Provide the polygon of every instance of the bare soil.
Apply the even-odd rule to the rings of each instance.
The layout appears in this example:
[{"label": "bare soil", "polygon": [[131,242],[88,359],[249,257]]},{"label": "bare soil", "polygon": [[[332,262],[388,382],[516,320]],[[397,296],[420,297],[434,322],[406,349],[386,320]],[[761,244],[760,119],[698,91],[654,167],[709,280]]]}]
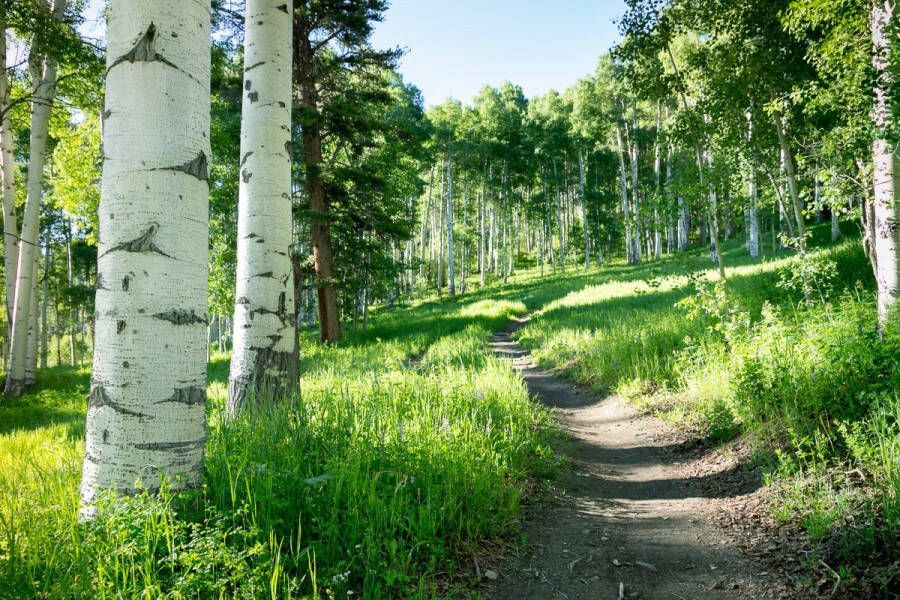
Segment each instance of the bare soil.
[{"label": "bare soil", "polygon": [[734,537],[713,522],[719,505],[723,513],[741,499],[754,497],[761,485],[758,475],[724,459],[693,474],[696,455],[691,453],[694,444],[652,416],[644,415],[617,396],[599,397],[535,366],[527,353],[510,336],[525,322],[516,322],[491,341],[494,352],[512,360],[534,396],[551,409],[567,439],[556,449],[571,463],[558,478],[554,500],[531,507],[524,517],[525,549],[507,558],[491,577],[497,579],[486,593],[492,599],[645,599],[761,599],[782,597],[789,587],[781,574],[750,558]]}]

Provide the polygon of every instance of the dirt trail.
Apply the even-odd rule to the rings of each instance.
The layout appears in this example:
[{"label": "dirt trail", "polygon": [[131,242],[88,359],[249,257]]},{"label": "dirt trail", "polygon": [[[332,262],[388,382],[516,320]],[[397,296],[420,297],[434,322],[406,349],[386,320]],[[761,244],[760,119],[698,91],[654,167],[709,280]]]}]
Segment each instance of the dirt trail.
[{"label": "dirt trail", "polygon": [[513,360],[533,395],[549,407],[571,438],[561,449],[573,465],[558,483],[563,493],[558,502],[540,506],[525,517],[527,548],[521,556],[509,558],[488,596],[495,599],[618,599],[668,600],[769,598],[767,574],[750,563],[740,550],[727,541],[724,533],[701,516],[703,504],[711,502],[699,481],[681,475],[672,451],[678,442],[657,419],[640,415],[617,396],[599,398],[535,366],[526,352],[509,335],[525,323],[519,321],[491,341],[494,352]]}]

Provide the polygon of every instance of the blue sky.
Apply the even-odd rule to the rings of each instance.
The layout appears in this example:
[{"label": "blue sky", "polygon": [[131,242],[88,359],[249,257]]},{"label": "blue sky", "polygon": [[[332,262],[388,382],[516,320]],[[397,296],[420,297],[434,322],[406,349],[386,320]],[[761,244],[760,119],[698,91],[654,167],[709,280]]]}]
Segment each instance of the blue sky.
[{"label": "blue sky", "polygon": [[[439,104],[450,96],[468,103],[486,84],[497,86],[508,80],[523,87],[529,97],[555,89],[561,91],[593,71],[598,57],[619,39],[615,20],[625,12],[624,0],[392,0],[384,22],[378,25],[373,42],[379,47],[404,47],[408,52],[399,67],[405,79],[421,88],[428,105]],[[102,4],[101,0],[90,0],[85,33],[98,36],[103,34],[95,19]]]},{"label": "blue sky", "polygon": [[625,11],[624,0],[392,0],[385,21],[378,26],[374,39],[377,46],[400,46],[409,50],[399,67],[406,80],[420,87],[428,105],[438,104],[451,97],[467,102],[486,84],[497,86],[507,80],[522,86],[527,96],[540,95],[551,89],[563,90],[594,70],[597,58],[620,38],[614,21]]}]

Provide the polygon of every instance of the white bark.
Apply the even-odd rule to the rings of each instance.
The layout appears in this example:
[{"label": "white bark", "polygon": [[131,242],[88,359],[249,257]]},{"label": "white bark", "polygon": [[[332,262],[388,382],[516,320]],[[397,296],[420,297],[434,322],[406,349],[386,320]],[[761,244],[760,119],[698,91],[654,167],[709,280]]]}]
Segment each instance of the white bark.
[{"label": "white bark", "polygon": [[210,0],[111,0],[108,16],[107,77],[103,139],[104,156],[100,206],[94,365],[88,408],[81,496],[84,517],[95,515],[97,495],[102,489],[125,495],[141,489],[157,490],[163,477],[175,489],[200,485],[205,438],[207,289],[208,277],[208,172],[210,109]]},{"label": "white bark", "polygon": [[[749,198],[748,215],[748,248],[751,258],[755,259],[759,257],[761,243],[760,236],[760,226],[758,210],[758,183],[757,164],[751,158],[750,165]],[[748,143],[752,146],[754,133],[754,125],[751,111],[747,113],[748,124]]]},{"label": "white bark", "polygon": [[620,174],[620,195],[625,229],[626,259],[629,264],[634,263],[633,252],[631,223],[628,198],[627,173],[625,162],[625,152],[623,140],[622,127],[618,123],[616,129],[617,153],[619,158]]},{"label": "white bark", "polygon": [[35,254],[33,267],[33,275],[31,283],[32,287],[30,295],[31,304],[29,308],[28,319],[28,327],[26,341],[26,355],[24,385],[26,389],[31,388],[35,384],[37,377],[37,360],[39,345],[39,304],[38,291],[39,265],[40,253],[36,251]]},{"label": "white bark", "polygon": [[18,255],[18,225],[15,207],[15,165],[13,149],[13,138],[11,120],[9,112],[9,87],[5,69],[7,52],[6,33],[5,23],[0,22],[0,66],[4,67],[0,72],[0,175],[3,217],[3,239],[6,317],[8,323],[12,323],[15,291],[15,277]]},{"label": "white bark", "polygon": [[[43,190],[43,175],[50,117],[56,89],[57,71],[56,61],[50,56],[45,57],[35,53],[30,58],[30,68],[34,81],[31,117],[30,148],[27,183],[27,197],[24,209],[17,261],[13,314],[10,325],[11,329],[9,359],[5,391],[6,395],[17,396],[21,394],[26,384],[28,333],[31,320],[32,293],[35,288],[34,282],[39,230],[40,212]],[[67,0],[56,0],[53,10],[53,19],[58,22],[62,20]]]},{"label": "white bark", "polygon": [[451,296],[455,295],[454,248],[454,238],[453,229],[454,225],[453,202],[453,157],[449,156],[447,172],[448,189],[446,227],[447,225],[447,244],[448,266],[448,281],[449,293]]},{"label": "white bark", "polygon": [[591,253],[591,243],[588,218],[588,213],[586,193],[586,177],[584,155],[583,149],[579,147],[579,187],[582,210],[582,216],[584,236],[585,268],[589,270],[591,265],[590,261]]},{"label": "white bark", "polygon": [[900,296],[900,160],[896,141],[886,139],[885,129],[895,125],[896,117],[891,112],[891,91],[896,85],[890,66],[893,50],[889,32],[893,24],[895,4],[894,0],[879,0],[872,5],[871,26],[874,51],[873,62],[878,77],[875,89],[874,116],[877,136],[873,144],[874,184],[874,196],[873,200],[875,272],[878,289],[878,311],[880,323],[883,328]]},{"label": "white bark", "polygon": [[291,171],[292,10],[291,0],[247,0],[245,28],[244,87],[242,109],[238,219],[237,273],[234,347],[230,365],[228,415],[235,415],[254,402],[280,401],[295,391],[297,378],[294,283],[290,252],[292,242]]}]

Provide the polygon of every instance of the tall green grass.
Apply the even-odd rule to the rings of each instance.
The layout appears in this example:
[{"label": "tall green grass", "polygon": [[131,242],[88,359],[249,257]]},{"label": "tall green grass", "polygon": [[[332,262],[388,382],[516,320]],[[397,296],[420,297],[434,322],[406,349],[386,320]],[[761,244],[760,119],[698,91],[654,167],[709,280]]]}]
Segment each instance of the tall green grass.
[{"label": "tall green grass", "polygon": [[529,400],[526,389],[509,364],[490,355],[486,337],[526,307],[513,301],[464,301],[424,305],[378,316],[369,331],[332,348],[305,341],[301,390],[297,401],[226,423],[221,418],[228,359],[220,357],[210,365],[209,435],[204,486],[198,491],[105,499],[99,517],[91,523],[78,522],[78,494],[87,378],[85,373],[68,374],[18,401],[3,403],[0,415],[0,597],[97,598],[240,598],[433,597],[446,593],[451,585],[467,585],[468,575],[457,568],[463,558],[514,533],[526,478],[550,465],[545,439],[546,414]]},{"label": "tall green grass", "polygon": [[[618,393],[660,410],[669,417],[698,427],[709,437],[720,441],[745,432],[762,453],[772,453],[770,480],[783,491],[779,517],[798,520],[818,539],[845,535],[847,519],[855,519],[868,534],[837,545],[850,549],[841,560],[881,553],[900,557],[900,399],[900,325],[896,316],[884,332],[878,332],[873,278],[857,239],[831,245],[819,240],[805,259],[783,254],[752,263],[736,241],[725,246],[730,276],[726,286],[717,285],[709,264],[694,254],[629,269],[614,268],[583,279],[580,284],[541,306],[518,336],[539,361],[597,389]],[[810,285],[812,302],[805,300],[800,283]]]}]

